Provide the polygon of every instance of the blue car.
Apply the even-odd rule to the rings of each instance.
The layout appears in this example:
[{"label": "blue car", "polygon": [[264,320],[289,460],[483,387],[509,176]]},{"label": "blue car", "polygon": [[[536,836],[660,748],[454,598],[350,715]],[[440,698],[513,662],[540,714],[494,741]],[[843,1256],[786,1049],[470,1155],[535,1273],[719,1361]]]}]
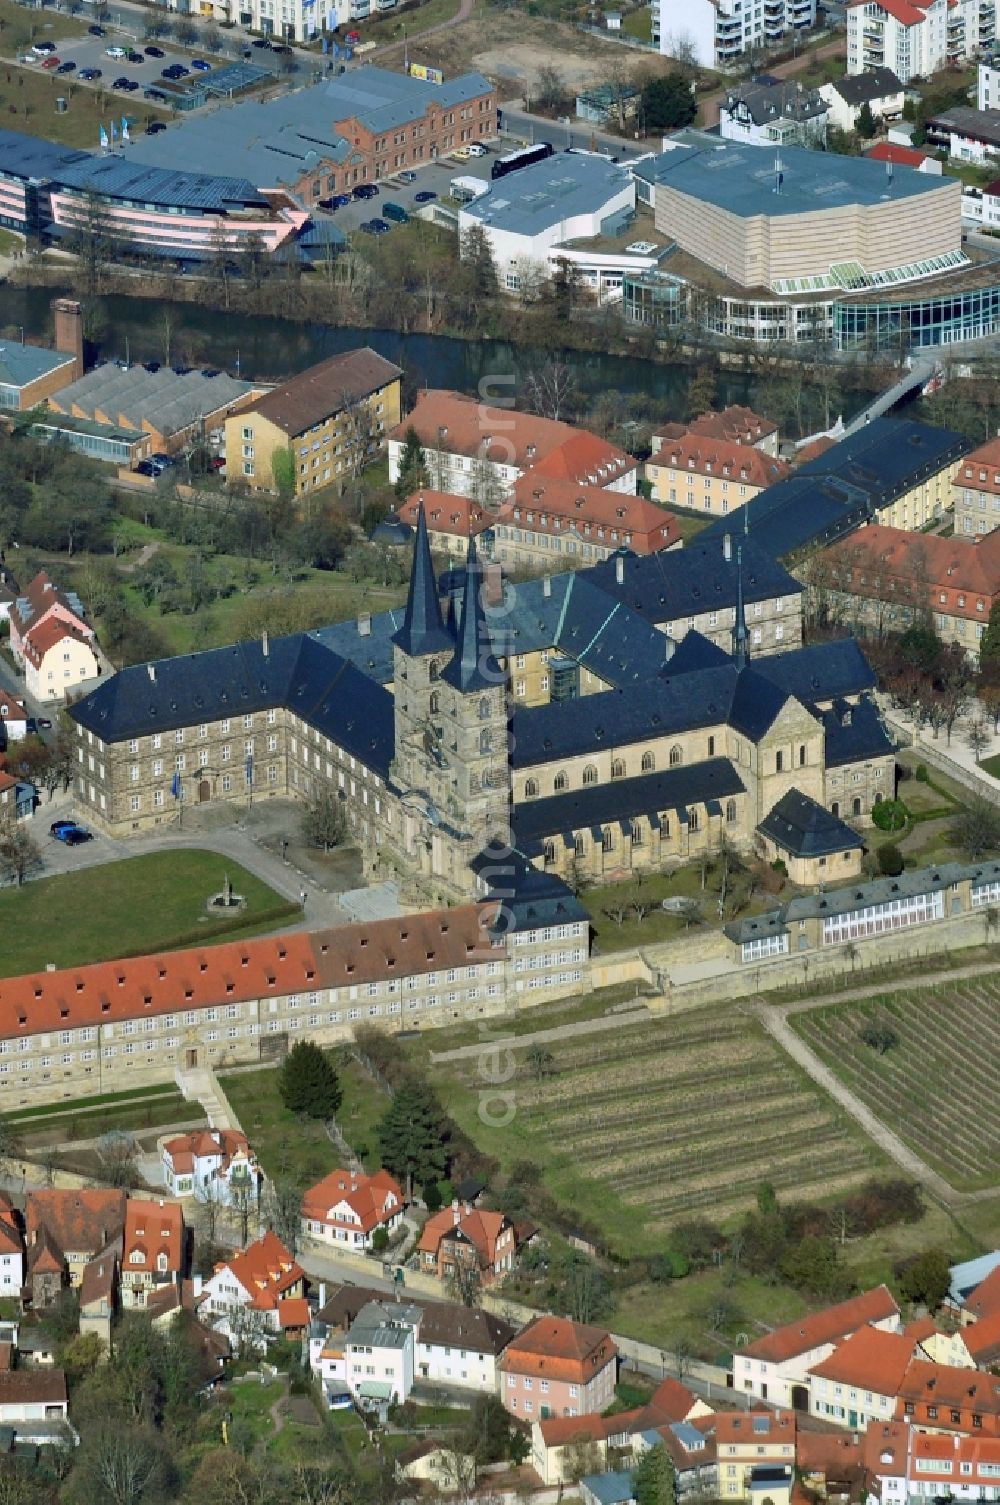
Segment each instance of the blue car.
[{"label": "blue car", "polygon": [[68,845],[76,845],[93,839],[92,833],[88,831],[71,820],[60,820],[53,823],[50,827],[50,833],[56,840]]}]

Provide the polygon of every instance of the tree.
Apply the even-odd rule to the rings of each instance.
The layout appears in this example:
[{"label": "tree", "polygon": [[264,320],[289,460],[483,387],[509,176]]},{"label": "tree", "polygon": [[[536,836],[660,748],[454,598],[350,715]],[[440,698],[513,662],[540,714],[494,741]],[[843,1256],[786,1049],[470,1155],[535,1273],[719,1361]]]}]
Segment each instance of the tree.
[{"label": "tree", "polygon": [[593,1259],[580,1251],[571,1250],[556,1270],[558,1298],[567,1315],[577,1322],[588,1324],[599,1319],[612,1310],[613,1298],[610,1282]]},{"label": "tree", "polygon": [[15,880],[19,888],[28,876],[43,866],[40,851],[33,838],[23,825],[15,824],[13,828],[8,828],[0,831],[0,864],[7,875]]},{"label": "tree", "polygon": [[672,1461],[663,1444],[659,1443],[644,1452],[633,1474],[632,1491],[637,1505],[675,1505],[675,1473]]},{"label": "tree", "polygon": [[688,412],[690,417],[694,418],[712,409],[716,396],[716,375],[710,366],[700,366],[691,381],[688,393]]},{"label": "tree", "polygon": [[142,1428],[117,1425],[109,1420],[103,1427],[87,1429],[70,1480],[70,1491],[73,1498],[87,1505],[137,1505],[159,1497],[171,1474],[166,1455],[156,1435]]},{"label": "tree", "polygon": [[525,385],[527,402],[533,411],[541,416],[557,420],[568,418],[579,392],[574,370],[564,363],[550,357],[543,365],[531,371],[526,378]]},{"label": "tree", "polygon": [[990,800],[980,796],[971,797],[967,806],[957,814],[950,828],[949,837],[970,859],[975,860],[1000,848],[1000,809]]},{"label": "tree", "polygon": [[419,1078],[413,1077],[403,1081],[377,1128],[382,1163],[391,1173],[405,1181],[406,1201],[412,1201],[414,1179],[423,1184],[430,1180],[437,1180],[444,1174],[447,1164],[446,1138],[447,1127],[444,1113],[431,1088]]},{"label": "tree", "polygon": [[871,1019],[859,1032],[859,1037],[863,1043],[876,1050],[879,1055],[884,1055],[898,1043],[899,1038],[896,1030],[886,1023],[877,1019]]},{"label": "tree", "polygon": [[342,1100],[342,1094],[336,1072],[328,1055],[312,1041],[302,1040],[294,1044],[285,1059],[278,1076],[278,1089],[284,1105],[294,1113],[318,1119],[329,1119],[334,1116]]},{"label": "tree", "polygon": [[940,1249],[929,1249],[897,1268],[897,1281],[901,1294],[914,1303],[924,1304],[931,1312],[940,1305],[950,1286],[949,1256]]},{"label": "tree", "polygon": [[726,1247],[727,1239],[719,1227],[706,1218],[691,1218],[676,1224],[672,1230],[669,1241],[671,1249],[676,1251],[689,1261],[692,1268],[697,1270],[706,1268],[712,1264],[717,1254]]},{"label": "tree", "polygon": [[9,1174],[11,1168],[23,1155],[24,1145],[20,1130],[13,1125],[8,1119],[0,1117],[0,1174]]},{"label": "tree", "polygon": [[990,742],[990,736],[984,723],[981,719],[977,718],[970,724],[966,734],[966,742],[978,762]]},{"label": "tree", "polygon": [[674,71],[662,77],[648,79],[642,88],[641,107],[647,128],[655,130],[668,129],[678,129],[693,123],[697,113],[697,104],[689,82],[681,71]]},{"label": "tree", "polygon": [[871,140],[877,132],[877,123],[869,102],[864,100],[859,110],[855,122],[855,133],[864,140]]},{"label": "tree", "polygon": [[985,673],[988,668],[1000,672],[1000,598],[991,607],[988,621],[979,646],[979,659],[981,667]]},{"label": "tree", "polygon": [[469,1428],[472,1446],[477,1465],[482,1466],[507,1460],[510,1455],[510,1437],[512,1429],[509,1416],[502,1402],[495,1395],[483,1394],[476,1397],[472,1409]]},{"label": "tree", "polygon": [[885,876],[897,876],[903,871],[905,864],[903,856],[898,846],[891,842],[886,842],[878,849],[877,858],[880,872]]},{"label": "tree", "polygon": [[185,46],[193,46],[198,40],[198,33],[197,28],[191,20],[185,17],[181,17],[174,24],[175,34],[179,42]]},{"label": "tree", "polygon": [[138,1185],[139,1179],[138,1162],[139,1146],[133,1135],[123,1130],[110,1130],[100,1136],[97,1142],[96,1151],[100,1163],[102,1183],[119,1188],[132,1188]]},{"label": "tree", "polygon": [[557,112],[563,111],[567,103],[568,93],[565,78],[558,68],[552,65],[545,65],[539,69],[535,86],[533,102],[542,109],[547,109]]},{"label": "tree", "polygon": [[264,1215],[268,1225],[293,1255],[297,1252],[301,1228],[301,1192],[294,1183],[279,1180],[270,1183],[264,1201]]},{"label": "tree", "polygon": [[472,1253],[466,1255],[464,1250],[457,1257],[448,1283],[450,1296],[464,1306],[470,1308],[478,1307],[482,1290],[482,1276],[477,1257]]},{"label": "tree", "polygon": [[274,486],[280,498],[284,501],[290,500],[295,495],[296,463],[294,451],[291,445],[277,447],[272,454],[271,467]]},{"label": "tree", "polygon": [[554,1061],[553,1053],[545,1047],[536,1044],[528,1051],[528,1063],[536,1080],[540,1081],[547,1075],[551,1074]]},{"label": "tree", "polygon": [[340,797],[339,791],[324,782],[319,785],[314,796],[303,808],[300,823],[303,837],[309,845],[323,848],[326,852],[342,843],[346,834],[346,819],[343,801]]},{"label": "tree", "polygon": [[417,432],[412,425],[407,428],[398,464],[398,473],[395,489],[397,498],[402,502],[413,492],[429,486],[430,478],[426,455]]}]

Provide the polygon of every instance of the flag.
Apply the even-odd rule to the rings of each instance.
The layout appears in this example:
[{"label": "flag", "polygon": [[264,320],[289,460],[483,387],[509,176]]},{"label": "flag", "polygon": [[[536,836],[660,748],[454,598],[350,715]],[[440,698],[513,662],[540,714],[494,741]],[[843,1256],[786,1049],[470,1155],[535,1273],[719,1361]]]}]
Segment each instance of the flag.
[{"label": "flag", "polygon": [[124,144],[130,141],[129,128],[129,123],[127,118],[123,117],[121,123],[121,138]]},{"label": "flag", "polygon": [[181,791],[181,782],[178,771],[173,776],[171,787],[171,792],[174,799],[179,799]]},{"label": "flag", "polygon": [[109,140],[107,132],[103,124],[100,124],[100,142],[102,149],[107,149],[109,144]]}]

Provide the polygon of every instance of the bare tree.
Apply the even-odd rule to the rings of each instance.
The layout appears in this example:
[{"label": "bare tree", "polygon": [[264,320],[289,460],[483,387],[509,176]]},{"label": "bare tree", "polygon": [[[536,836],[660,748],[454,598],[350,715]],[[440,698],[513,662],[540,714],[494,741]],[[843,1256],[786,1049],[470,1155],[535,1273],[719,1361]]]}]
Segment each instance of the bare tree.
[{"label": "bare tree", "polygon": [[293,1255],[298,1251],[301,1227],[301,1193],[296,1185],[288,1181],[277,1181],[269,1184],[263,1202],[263,1212],[268,1225]]},{"label": "bare tree", "polygon": [[557,420],[564,418],[573,407],[578,394],[578,384],[572,368],[551,357],[541,366],[530,372],[525,381],[525,395],[531,410],[542,416]]},{"label": "bare tree", "polygon": [[113,1187],[128,1188],[136,1187],[140,1179],[137,1162],[139,1151],[138,1143],[133,1135],[123,1130],[109,1130],[98,1138],[96,1152],[101,1168],[101,1181]]},{"label": "bare tree", "polygon": [[22,824],[16,824],[11,828],[0,831],[0,863],[8,876],[14,879],[19,888],[26,878],[41,867],[42,861],[39,848],[27,829]]}]

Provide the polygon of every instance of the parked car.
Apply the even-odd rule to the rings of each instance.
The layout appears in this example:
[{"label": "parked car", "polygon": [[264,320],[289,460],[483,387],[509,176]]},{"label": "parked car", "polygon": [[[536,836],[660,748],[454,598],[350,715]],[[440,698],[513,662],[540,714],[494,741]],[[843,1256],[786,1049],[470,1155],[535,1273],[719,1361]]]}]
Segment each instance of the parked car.
[{"label": "parked car", "polygon": [[268,50],[271,50],[272,45],[269,39],[265,37],[253,39],[251,44],[253,48]]},{"label": "parked car", "polygon": [[76,63],[71,60],[66,60],[60,64],[56,70],[57,74],[68,74],[76,70]]},{"label": "parked car", "polygon": [[417,176],[416,172],[411,170],[405,170],[399,173],[400,181],[406,184],[409,184],[415,181]]},{"label": "parked car", "polygon": [[56,51],[56,44],[51,41],[39,41],[32,45],[32,52],[39,56],[45,56],[50,55]]},{"label": "parked car", "polygon": [[391,227],[383,218],[375,218],[370,223],[370,227],[373,234],[380,236],[389,232]]},{"label": "parked car", "polygon": [[88,27],[88,34],[98,37],[102,37],[106,36],[106,32],[105,28],[98,24],[93,24]]},{"label": "parked car", "polygon": [[373,184],[362,183],[355,186],[352,191],[354,199],[371,199],[378,196],[380,191],[378,187]]},{"label": "parked car", "polygon": [[438,196],[436,192],[432,190],[421,190],[415,194],[414,198],[416,203],[424,203],[436,200]]},{"label": "parked car", "polygon": [[360,231],[369,235],[375,235],[376,232],[372,221],[361,222],[359,227]]},{"label": "parked car", "polygon": [[145,60],[144,54],[133,49],[129,49],[127,53],[127,61],[132,64],[142,64]]},{"label": "parked car", "polygon": [[50,834],[56,838],[61,832],[74,828],[76,824],[75,820],[67,819],[63,819],[52,822],[50,826]]},{"label": "parked car", "polygon": [[144,48],[145,55],[149,57],[159,59],[165,56],[164,50],[154,45],[149,45]]},{"label": "parked car", "polygon": [[149,460],[142,460],[137,463],[134,468],[134,473],[140,475],[147,477],[155,477],[161,473]]},{"label": "parked car", "polygon": [[455,149],[451,154],[452,158],[459,161],[467,161],[471,155],[470,146],[464,145]]},{"label": "parked car", "polygon": [[468,153],[471,157],[480,158],[484,157],[488,155],[488,150],[486,146],[479,142],[474,142],[469,144],[468,149]]},{"label": "parked car", "polygon": [[210,470],[214,472],[218,472],[226,468],[226,459],[222,456],[213,456],[209,463]]},{"label": "parked car", "polygon": [[115,45],[106,49],[106,55],[111,58],[117,60],[125,60],[128,55],[128,49]]},{"label": "parked car", "polygon": [[191,60],[191,69],[202,72],[212,71],[212,65],[204,59],[195,58]]},{"label": "parked car", "polygon": [[152,101],[167,102],[167,96],[163,91],[155,87],[149,87],[144,90],[143,95],[144,99]]},{"label": "parked car", "polygon": [[55,839],[67,845],[75,845],[92,840],[93,836],[91,832],[71,821],[54,823],[50,830]]},{"label": "parked car", "polygon": [[38,726],[42,729],[51,729],[53,724],[50,718],[44,717],[39,717],[37,721]]},{"label": "parked car", "polygon": [[79,71],[78,77],[84,81],[94,81],[102,77],[102,70],[98,68],[86,68]]},{"label": "parked car", "polygon": [[353,30],[346,33],[346,41],[349,43],[356,43],[360,40],[361,36],[360,32],[356,30]]},{"label": "parked car", "polygon": [[26,717],[26,733],[30,735],[37,734],[38,726],[36,719],[33,717]]},{"label": "parked car", "polygon": [[115,89],[128,91],[131,81],[125,76],[120,76],[112,81],[111,88]]},{"label": "parked car", "polygon": [[286,44],[272,45],[272,49],[276,54],[291,55],[293,51],[292,47]]},{"label": "parked car", "polygon": [[158,452],[151,455],[150,459],[154,465],[158,465],[161,470],[174,466],[176,462],[172,457],[164,453]]},{"label": "parked car", "polygon": [[131,79],[127,81],[127,88],[129,92],[135,92],[140,88],[140,84],[138,80]]},{"label": "parked car", "polygon": [[61,61],[56,54],[51,54],[42,60],[41,67],[46,70],[57,70]]},{"label": "parked car", "polygon": [[409,222],[409,215],[402,206],[386,200],[383,204],[381,213],[384,219],[396,222],[401,224]]}]

